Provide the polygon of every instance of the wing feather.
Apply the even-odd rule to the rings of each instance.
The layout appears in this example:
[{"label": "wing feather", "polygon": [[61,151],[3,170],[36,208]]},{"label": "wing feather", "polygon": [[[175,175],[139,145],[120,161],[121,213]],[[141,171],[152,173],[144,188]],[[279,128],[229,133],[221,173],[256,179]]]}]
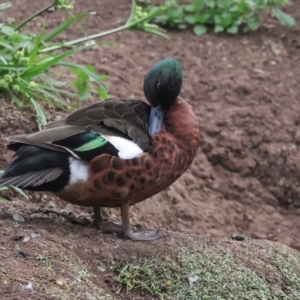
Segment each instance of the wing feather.
[{"label": "wing feather", "polygon": [[[74,142],[83,140],[86,132],[86,138],[88,143],[92,137],[91,132],[99,135],[114,136],[124,138],[133,141],[140,148],[144,151],[147,151],[151,143],[151,139],[148,133],[148,126],[150,111],[150,106],[142,101],[135,100],[113,99],[94,103],[90,105],[79,109],[72,113],[67,117],[58,121],[47,124],[44,129],[38,132],[30,134],[13,136],[6,139],[11,143],[7,147],[12,150],[18,150],[22,144],[33,145],[56,151],[69,153],[77,158],[85,159],[81,154],[75,153],[74,149],[79,148],[78,144],[73,150],[69,143],[72,142],[72,136]],[[98,155],[102,153],[101,151],[116,151],[106,145],[103,149],[92,152],[86,156],[89,160],[93,155]],[[99,150],[101,145],[99,143]]]}]

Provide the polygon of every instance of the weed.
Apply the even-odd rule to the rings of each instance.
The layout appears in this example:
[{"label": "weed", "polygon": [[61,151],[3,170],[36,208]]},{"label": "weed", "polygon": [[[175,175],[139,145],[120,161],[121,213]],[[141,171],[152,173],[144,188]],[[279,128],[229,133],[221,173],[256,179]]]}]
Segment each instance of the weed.
[{"label": "weed", "polygon": [[[234,34],[238,33],[240,27],[243,27],[244,31],[252,30],[254,31],[258,29],[260,25],[259,11],[270,11],[274,17],[276,17],[282,25],[291,26],[295,24],[295,20],[290,16],[282,11],[280,6],[290,4],[290,0],[203,0],[192,0],[185,2],[177,0],[164,0],[160,6],[164,8],[163,12],[154,19],[155,23],[173,28],[182,29],[192,26],[193,30],[196,35],[200,35],[206,33],[208,28],[212,27],[216,33],[226,31],[227,33]],[[148,0],[138,0],[145,5],[146,10],[153,10],[154,5]]]},{"label": "weed", "polygon": [[20,223],[16,222],[14,222],[13,225],[14,228],[19,228],[21,226]]},{"label": "weed", "polygon": [[47,271],[52,271],[53,267],[52,263],[45,258],[40,254],[39,253],[36,257],[36,259],[43,262],[45,266]]},{"label": "weed", "polygon": [[157,274],[155,274],[154,262],[150,260],[146,260],[141,263],[134,264],[124,261],[117,261],[117,265],[116,270],[118,274],[116,281],[119,285],[118,293],[120,293],[123,287],[125,287],[127,293],[133,289],[140,289],[143,291],[147,291],[153,295],[163,299],[162,288],[163,283],[159,280],[151,280],[151,278],[157,278]]},{"label": "weed", "polygon": [[[62,44],[55,44],[52,42],[60,33],[64,31],[73,24],[78,24],[81,19],[89,14],[87,13],[81,13],[73,16],[69,11],[72,7],[67,0],[56,0],[27,18],[18,25],[6,24],[0,24],[0,93],[7,94],[14,104],[21,108],[30,103],[36,112],[38,125],[40,130],[47,122],[40,103],[45,102],[58,107],[65,109],[66,103],[65,98],[76,99],[79,107],[82,101],[96,95],[103,99],[108,98],[108,93],[107,88],[103,81],[108,78],[96,74],[93,66],[83,66],[73,63],[64,60],[75,54],[95,46],[94,39],[99,38],[127,29],[138,29],[157,34],[164,35],[157,25],[148,24],[148,20],[156,16],[162,10],[159,8],[155,8],[146,13],[132,0],[132,9],[131,14],[126,24],[108,31],[66,42]],[[21,32],[23,26],[52,7],[67,10],[70,15],[64,22],[46,34],[44,31],[45,24],[38,35],[31,33],[25,33]],[[66,89],[68,82],[59,81],[54,79],[52,69],[59,66],[68,67],[77,78],[72,82],[76,92],[71,92],[70,89]],[[0,6],[1,11],[10,7],[10,3],[5,3]],[[98,88],[91,88],[91,84],[96,84]],[[74,46],[79,44],[84,44],[80,46]]]}]

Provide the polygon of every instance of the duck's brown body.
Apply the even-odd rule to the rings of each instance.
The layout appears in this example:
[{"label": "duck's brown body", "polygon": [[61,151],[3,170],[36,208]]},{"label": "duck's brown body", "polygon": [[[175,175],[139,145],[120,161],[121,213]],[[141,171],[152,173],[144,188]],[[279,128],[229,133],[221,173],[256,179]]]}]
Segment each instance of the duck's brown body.
[{"label": "duck's brown body", "polygon": [[[184,173],[194,158],[199,146],[200,135],[198,123],[190,105],[179,96],[182,84],[182,75],[180,63],[172,58],[166,58],[153,66],[144,78],[144,93],[150,105],[138,100],[109,99],[105,101],[100,101],[79,109],[63,119],[50,123],[41,131],[26,135],[8,137],[9,143],[8,148],[16,152],[14,160],[0,178],[0,185],[11,185],[31,190],[52,192],[69,203],[93,207],[96,225],[103,231],[121,231],[125,237],[140,240],[154,240],[160,236],[154,231],[133,232],[130,224],[129,207],[154,195],[168,187]],[[111,222],[104,222],[101,213],[101,207],[121,207],[122,228]]]},{"label": "duck's brown body", "polygon": [[178,97],[166,114],[164,121],[164,126],[160,132],[152,137],[152,145],[148,152],[137,158],[126,160],[105,154],[95,158],[91,162],[89,166],[89,180],[86,182],[79,182],[67,187],[56,195],[70,203],[84,206],[91,206],[95,208],[104,207],[122,207],[125,203],[130,206],[142,201],[154,195],[168,187],[182,175],[190,165],[198,150],[200,137],[199,125],[190,105],[183,98]]}]

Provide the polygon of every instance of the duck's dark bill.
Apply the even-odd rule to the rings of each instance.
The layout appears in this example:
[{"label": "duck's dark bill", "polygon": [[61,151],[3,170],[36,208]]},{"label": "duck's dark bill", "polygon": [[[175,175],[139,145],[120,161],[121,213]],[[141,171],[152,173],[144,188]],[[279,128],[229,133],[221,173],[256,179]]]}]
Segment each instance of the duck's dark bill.
[{"label": "duck's dark bill", "polygon": [[149,128],[148,133],[149,131],[150,136],[152,136],[160,131],[162,126],[165,112],[164,109],[163,111],[160,105],[159,106],[151,108],[149,124]]}]

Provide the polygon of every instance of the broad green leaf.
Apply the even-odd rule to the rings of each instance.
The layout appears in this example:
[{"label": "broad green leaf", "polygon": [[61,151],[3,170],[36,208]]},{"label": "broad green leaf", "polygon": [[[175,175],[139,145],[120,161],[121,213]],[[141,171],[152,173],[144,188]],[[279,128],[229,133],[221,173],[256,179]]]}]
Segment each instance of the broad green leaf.
[{"label": "broad green leaf", "polygon": [[260,24],[259,16],[256,12],[247,22],[248,23],[246,23],[249,28],[250,29],[254,31],[255,31],[259,28]]},{"label": "broad green leaf", "polygon": [[197,16],[195,15],[187,15],[189,16],[185,17],[185,21],[189,23],[189,24],[193,24],[197,23]]},{"label": "broad green leaf", "polygon": [[16,32],[11,26],[6,26],[8,25],[0,24],[3,26],[0,26],[0,30],[3,34],[7,36],[11,36],[17,33]]},{"label": "broad green leaf", "polygon": [[232,14],[228,12],[223,12],[221,18],[222,16],[222,25],[223,27],[227,27],[232,24],[233,20],[233,16]]},{"label": "broad green leaf", "polygon": [[222,24],[222,19],[220,15],[214,15],[214,23],[218,25],[221,24]]},{"label": "broad green leaf", "polygon": [[197,35],[201,35],[207,32],[207,27],[203,25],[197,25],[193,28],[193,32]]},{"label": "broad green leaf", "polygon": [[219,32],[223,32],[224,31],[224,27],[219,25],[216,25],[214,29],[214,32],[218,33]]},{"label": "broad green leaf", "polygon": [[97,90],[98,94],[101,99],[105,100],[109,97],[108,95],[108,91],[101,87],[100,86]]},{"label": "broad green leaf", "polygon": [[186,6],[184,7],[186,11],[190,13],[194,13],[197,12],[197,7],[193,4],[186,4],[188,5],[184,5]]},{"label": "broad green leaf", "polygon": [[280,9],[279,8],[275,8],[273,11],[273,13],[277,18],[282,25],[287,26],[293,26],[296,24],[295,19],[285,13]]},{"label": "broad green leaf", "polygon": [[203,24],[207,22],[208,22],[211,17],[211,14],[207,13],[202,13],[200,14],[199,14],[196,16],[197,20],[197,22]]},{"label": "broad green leaf", "polygon": [[229,33],[234,34],[238,33],[238,26],[236,25],[232,25],[232,26],[227,28],[226,31]]},{"label": "broad green leaf", "polygon": [[214,8],[216,4],[216,0],[205,0],[205,5],[211,8]]}]

